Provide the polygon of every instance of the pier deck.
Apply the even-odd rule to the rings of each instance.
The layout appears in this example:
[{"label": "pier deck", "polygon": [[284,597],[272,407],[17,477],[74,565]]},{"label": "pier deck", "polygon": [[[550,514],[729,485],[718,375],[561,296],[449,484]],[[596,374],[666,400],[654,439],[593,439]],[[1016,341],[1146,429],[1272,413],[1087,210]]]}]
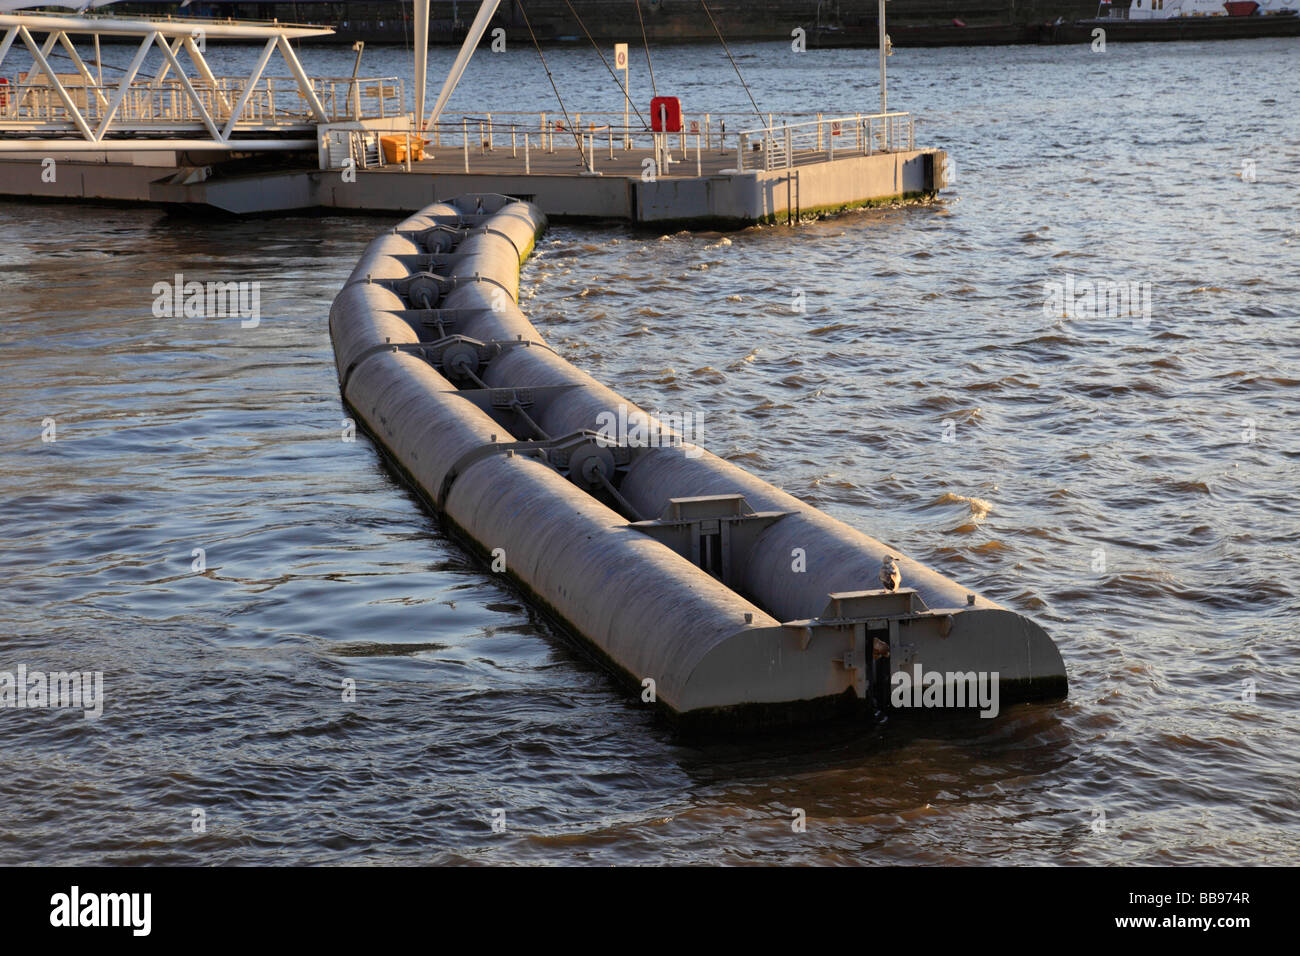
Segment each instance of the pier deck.
[{"label": "pier deck", "polygon": [[[415,110],[408,112],[401,78],[359,76],[360,51],[351,77],[314,78],[306,72],[290,40],[329,35],[331,27],[180,19],[63,16],[44,13],[0,13],[0,62],[21,51],[15,82],[0,85],[0,196],[176,204],[250,215],[321,208],[362,212],[411,212],[452,195],[500,192],[529,200],[552,218],[614,219],[711,227],[786,220],[845,208],[933,194],[944,186],[945,156],[937,150],[917,150],[911,113],[886,111],[883,94],[880,113],[751,114],[683,111],[667,97],[649,119],[626,95],[620,111],[443,113],[443,107],[488,21],[480,15],[430,114],[424,111],[424,38],[416,44]],[[217,76],[207,60],[206,41],[262,41],[263,49],[245,76]],[[123,75],[105,80],[98,54],[100,36],[138,43]],[[406,154],[413,137],[428,138],[429,155],[412,164],[388,162]],[[48,58],[60,44],[76,70],[59,72]],[[266,71],[277,51],[291,76],[275,78]]]},{"label": "pier deck", "polygon": [[529,200],[551,218],[612,219],[643,223],[720,227],[785,221],[857,206],[932,195],[945,186],[943,151],[915,148],[911,116],[905,113],[823,116],[800,122],[773,122],[735,133],[709,114],[683,121],[682,131],[665,134],[617,127],[611,122],[574,122],[584,144],[580,152],[572,132],[550,117],[467,117],[437,126],[421,159],[412,163],[384,162],[386,140],[391,160],[408,145],[409,115],[323,123],[296,152],[265,151],[253,144],[242,150],[234,142],[164,141],[122,137],[100,151],[95,143],[52,138],[39,141],[0,139],[0,195],[148,202],[213,208],[236,214],[259,214],[319,208],[363,212],[411,212],[447,197],[471,193],[502,193]]}]

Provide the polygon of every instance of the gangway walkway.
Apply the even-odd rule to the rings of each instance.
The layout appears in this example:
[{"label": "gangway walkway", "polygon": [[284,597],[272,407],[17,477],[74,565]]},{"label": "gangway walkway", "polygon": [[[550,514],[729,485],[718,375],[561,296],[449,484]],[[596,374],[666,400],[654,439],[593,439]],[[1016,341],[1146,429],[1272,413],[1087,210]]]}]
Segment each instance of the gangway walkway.
[{"label": "gangway walkway", "polygon": [[[261,150],[314,149],[318,125],[399,116],[404,112],[404,84],[399,78],[309,78],[289,41],[332,34],[331,27],[186,18],[132,18],[0,13],[0,68],[25,47],[31,65],[13,81],[0,82],[0,152],[29,152],[48,146],[59,151],[168,149]],[[263,41],[262,51],[247,76],[220,76],[213,74],[205,55],[209,43],[222,40]],[[101,37],[138,39],[131,61],[119,74],[106,77],[96,55]],[[57,47],[72,67],[59,73],[50,61]],[[268,75],[268,68],[277,53],[289,76]]]}]

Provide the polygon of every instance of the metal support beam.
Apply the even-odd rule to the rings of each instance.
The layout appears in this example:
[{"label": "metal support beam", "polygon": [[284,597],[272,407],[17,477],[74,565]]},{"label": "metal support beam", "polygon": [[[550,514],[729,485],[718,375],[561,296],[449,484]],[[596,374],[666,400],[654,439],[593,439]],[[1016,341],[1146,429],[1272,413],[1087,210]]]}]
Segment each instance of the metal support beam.
[{"label": "metal support beam", "polygon": [[[187,95],[197,110],[201,120],[214,139],[221,139],[220,134],[213,120],[194,87],[189,77],[181,67],[175,55],[175,50],[165,40],[159,46],[168,62],[175,70]],[[180,47],[182,41],[177,41],[176,48]]]},{"label": "metal support beam", "polygon": [[150,47],[158,36],[157,32],[150,32],[144,36],[127,70],[122,78],[106,113],[96,133],[87,137],[97,141],[102,139],[136,75],[144,61]]},{"label": "metal support beam", "polygon": [[96,102],[101,110],[107,106],[107,99],[102,93],[96,80],[78,53],[74,45],[66,33],[60,33],[60,42],[86,83],[89,90],[93,90]]},{"label": "metal support beam", "polygon": [[216,78],[209,67],[203,54],[197,47],[192,36],[187,36],[183,38],[184,47],[200,76],[212,89],[215,100],[223,111],[230,111],[230,101],[218,87]]},{"label": "metal support beam", "polygon": [[5,58],[18,34],[18,27],[14,26],[9,28],[6,32],[3,41],[0,41],[0,65],[2,65]]},{"label": "metal support beam", "polygon": [[293,75],[298,83],[300,91],[319,123],[328,123],[329,119],[306,73],[291,47],[286,37],[280,35],[277,39],[278,46]]},{"label": "metal support beam", "polygon": [[20,35],[37,65],[50,79],[51,84],[78,129],[87,140],[96,138],[85,119],[56,75],[50,67],[45,55],[53,46],[56,36],[52,33],[47,42],[44,52],[36,44],[28,29],[24,26],[19,28]]},{"label": "metal support beam", "polygon": [[[171,68],[171,61],[165,58],[150,83],[151,88],[159,88],[169,72]],[[173,54],[179,49],[183,41],[179,38],[175,39],[174,43],[163,38],[163,42],[159,43],[160,48],[169,48]]]},{"label": "metal support beam", "polygon": [[207,39],[264,39],[273,35],[294,38],[329,36],[334,33],[334,27],[275,24],[241,21],[177,19],[138,17],[134,18],[117,18],[109,16],[58,16],[46,13],[0,12],[0,28],[26,24],[40,31],[59,30],[79,34],[97,34],[103,36],[143,36],[154,33],[169,37],[190,36],[198,25]]},{"label": "metal support beam", "polygon": [[449,72],[428,120],[427,129],[433,129],[447,101],[461,78],[468,63],[487,28],[499,4],[499,0],[483,0],[475,19],[471,25],[460,50]]},{"label": "metal support beam", "polygon": [[[53,31],[46,35],[45,41],[40,48],[42,56],[42,60],[49,55],[57,41],[58,31]],[[37,67],[27,78],[28,83],[34,85],[41,75],[41,71],[40,62],[37,62]]]},{"label": "metal support beam", "polygon": [[886,83],[886,58],[888,53],[887,48],[886,17],[886,0],[878,0],[878,32],[879,54],[880,114],[885,114],[887,110]]},{"label": "metal support beam", "polygon": [[229,140],[237,121],[253,92],[277,44],[277,38],[269,39],[252,71],[244,88],[232,109],[228,120],[219,137],[222,141]]},{"label": "metal support beam", "polygon": [[417,125],[423,121],[427,79],[428,28],[429,0],[414,0],[414,120]]}]

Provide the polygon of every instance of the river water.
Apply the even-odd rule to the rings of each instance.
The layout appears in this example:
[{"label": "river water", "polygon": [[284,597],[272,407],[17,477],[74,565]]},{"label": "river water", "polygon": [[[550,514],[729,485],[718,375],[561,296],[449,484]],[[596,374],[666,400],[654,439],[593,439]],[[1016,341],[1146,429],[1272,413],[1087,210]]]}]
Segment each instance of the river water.
[{"label": "river water", "polygon": [[[704,445],[1044,625],[1062,648],[1072,685],[1067,701],[1007,708],[997,719],[826,727],[754,740],[679,741],[494,576],[446,539],[363,438],[346,442],[326,320],[330,301],[365,245],[392,218],[292,216],[241,222],[130,208],[0,203],[0,462],[0,669],[104,671],[103,717],[65,710],[0,710],[0,863],[1166,863],[1300,862],[1297,510],[1300,254],[1297,40],[901,51],[891,59],[891,106],[918,114],[918,142],[951,150],[956,183],[933,205],[863,211],[801,227],[660,236],[619,226],[553,226],[523,273],[524,310],[565,356],[645,407],[704,413]],[[786,44],[748,44],[734,50],[763,110],[873,110],[877,92],[871,51],[791,52]],[[451,108],[555,108],[532,51],[477,58]],[[657,51],[656,80],[696,109],[741,110],[748,101],[719,50],[693,45]],[[187,279],[260,282],[261,322],[153,315],[154,282]],[[1149,318],[1045,315],[1046,282],[1133,281],[1150,290]],[[547,59],[571,107],[617,109],[617,92],[589,50],[555,49]],[[367,50],[363,73],[407,72],[403,49]],[[316,73],[350,73],[348,51],[304,51]]]}]

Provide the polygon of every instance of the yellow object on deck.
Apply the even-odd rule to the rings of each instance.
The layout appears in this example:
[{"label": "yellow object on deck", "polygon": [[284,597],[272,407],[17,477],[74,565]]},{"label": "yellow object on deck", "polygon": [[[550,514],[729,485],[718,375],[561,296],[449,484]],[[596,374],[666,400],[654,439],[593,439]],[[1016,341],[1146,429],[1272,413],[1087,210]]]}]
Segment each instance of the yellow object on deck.
[{"label": "yellow object on deck", "polygon": [[406,151],[409,142],[412,162],[424,159],[424,147],[427,141],[417,138],[409,138],[405,136],[384,135],[379,138],[385,163],[401,163],[406,161]]}]

